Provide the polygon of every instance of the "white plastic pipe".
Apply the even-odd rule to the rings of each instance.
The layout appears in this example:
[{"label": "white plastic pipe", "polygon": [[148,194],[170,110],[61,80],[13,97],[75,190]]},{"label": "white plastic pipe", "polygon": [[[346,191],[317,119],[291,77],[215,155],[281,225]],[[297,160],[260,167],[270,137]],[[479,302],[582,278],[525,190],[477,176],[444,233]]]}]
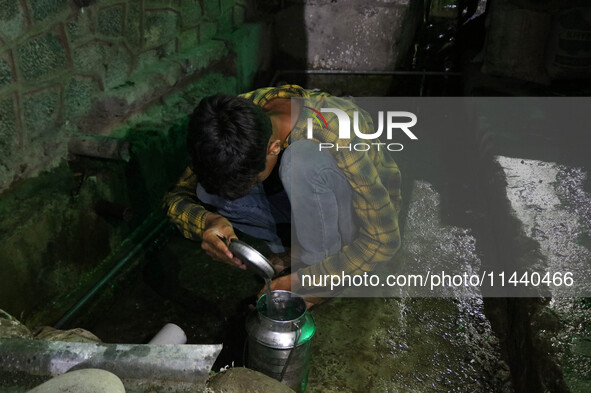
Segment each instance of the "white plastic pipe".
[{"label": "white plastic pipe", "polygon": [[168,323],[162,327],[162,329],[147,343],[155,345],[168,344],[184,344],[188,341],[185,332],[177,325],[172,323]]}]

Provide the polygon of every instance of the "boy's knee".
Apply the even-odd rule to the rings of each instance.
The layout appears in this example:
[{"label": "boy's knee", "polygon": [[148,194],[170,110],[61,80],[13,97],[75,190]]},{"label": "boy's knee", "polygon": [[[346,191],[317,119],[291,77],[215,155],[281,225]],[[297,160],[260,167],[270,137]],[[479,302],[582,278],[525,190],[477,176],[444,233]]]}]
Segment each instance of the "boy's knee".
[{"label": "boy's knee", "polygon": [[310,140],[294,141],[285,152],[281,163],[280,174],[282,180],[298,181],[298,179],[307,180],[312,179],[322,171],[328,169],[336,169],[338,168],[334,159],[328,151],[320,151],[318,143]]}]

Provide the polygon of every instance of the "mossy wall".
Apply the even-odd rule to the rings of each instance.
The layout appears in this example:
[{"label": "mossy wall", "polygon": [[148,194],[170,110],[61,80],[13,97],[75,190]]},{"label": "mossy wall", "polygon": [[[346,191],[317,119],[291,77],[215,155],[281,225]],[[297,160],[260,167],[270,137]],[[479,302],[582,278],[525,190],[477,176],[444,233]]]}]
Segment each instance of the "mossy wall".
[{"label": "mossy wall", "polygon": [[[160,214],[160,201],[164,192],[186,164],[184,142],[187,116],[202,97],[220,92],[235,93],[249,89],[258,71],[266,67],[268,54],[264,53],[265,26],[251,21],[253,13],[247,0],[0,0],[0,308],[30,323],[50,323],[65,310],[114,263],[113,256],[126,249],[126,239],[152,216]],[[82,135],[113,138],[130,144],[130,156],[122,161],[75,155],[68,151],[69,141]],[[98,201],[112,202],[133,212],[132,218],[120,219],[99,214],[95,208]]]}]

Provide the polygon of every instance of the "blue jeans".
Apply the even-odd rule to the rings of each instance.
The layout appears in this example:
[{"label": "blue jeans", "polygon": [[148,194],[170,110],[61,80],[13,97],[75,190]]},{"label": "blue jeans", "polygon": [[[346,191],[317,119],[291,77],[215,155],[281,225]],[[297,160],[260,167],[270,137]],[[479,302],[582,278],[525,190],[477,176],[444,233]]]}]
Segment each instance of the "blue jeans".
[{"label": "blue jeans", "polygon": [[311,265],[319,263],[327,257],[336,253],[344,246],[351,243],[357,231],[357,227],[354,222],[352,204],[352,189],[347,179],[328,150],[320,151],[318,143],[307,140],[300,140],[292,143],[284,152],[280,168],[280,177],[290,200],[292,209],[292,242],[299,246],[299,257],[304,264]]},{"label": "blue jeans", "polygon": [[344,246],[352,242],[357,230],[354,220],[351,201],[352,189],[345,176],[328,151],[319,151],[318,144],[312,141],[303,140],[291,143],[283,154],[280,164],[279,173],[285,192],[270,196],[265,195],[262,184],[255,185],[247,195],[232,201],[207,193],[201,186],[197,186],[197,196],[201,201],[214,207],[218,213],[226,217],[239,230],[249,235],[266,241],[272,252],[280,252],[285,251],[276,232],[276,224],[290,222],[289,207],[291,205],[292,247],[298,247],[299,260],[309,265],[318,263],[327,257],[336,253]]}]

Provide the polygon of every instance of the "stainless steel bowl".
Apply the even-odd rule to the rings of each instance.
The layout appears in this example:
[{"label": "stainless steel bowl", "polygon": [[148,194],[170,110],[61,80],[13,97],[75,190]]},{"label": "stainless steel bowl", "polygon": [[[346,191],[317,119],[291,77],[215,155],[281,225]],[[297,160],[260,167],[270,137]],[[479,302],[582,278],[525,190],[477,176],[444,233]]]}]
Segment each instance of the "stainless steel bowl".
[{"label": "stainless steel bowl", "polygon": [[275,275],[275,271],[268,259],[250,245],[237,239],[232,239],[228,247],[235,257],[239,258],[247,267],[247,269],[253,272],[263,278],[267,278],[271,279]]}]

